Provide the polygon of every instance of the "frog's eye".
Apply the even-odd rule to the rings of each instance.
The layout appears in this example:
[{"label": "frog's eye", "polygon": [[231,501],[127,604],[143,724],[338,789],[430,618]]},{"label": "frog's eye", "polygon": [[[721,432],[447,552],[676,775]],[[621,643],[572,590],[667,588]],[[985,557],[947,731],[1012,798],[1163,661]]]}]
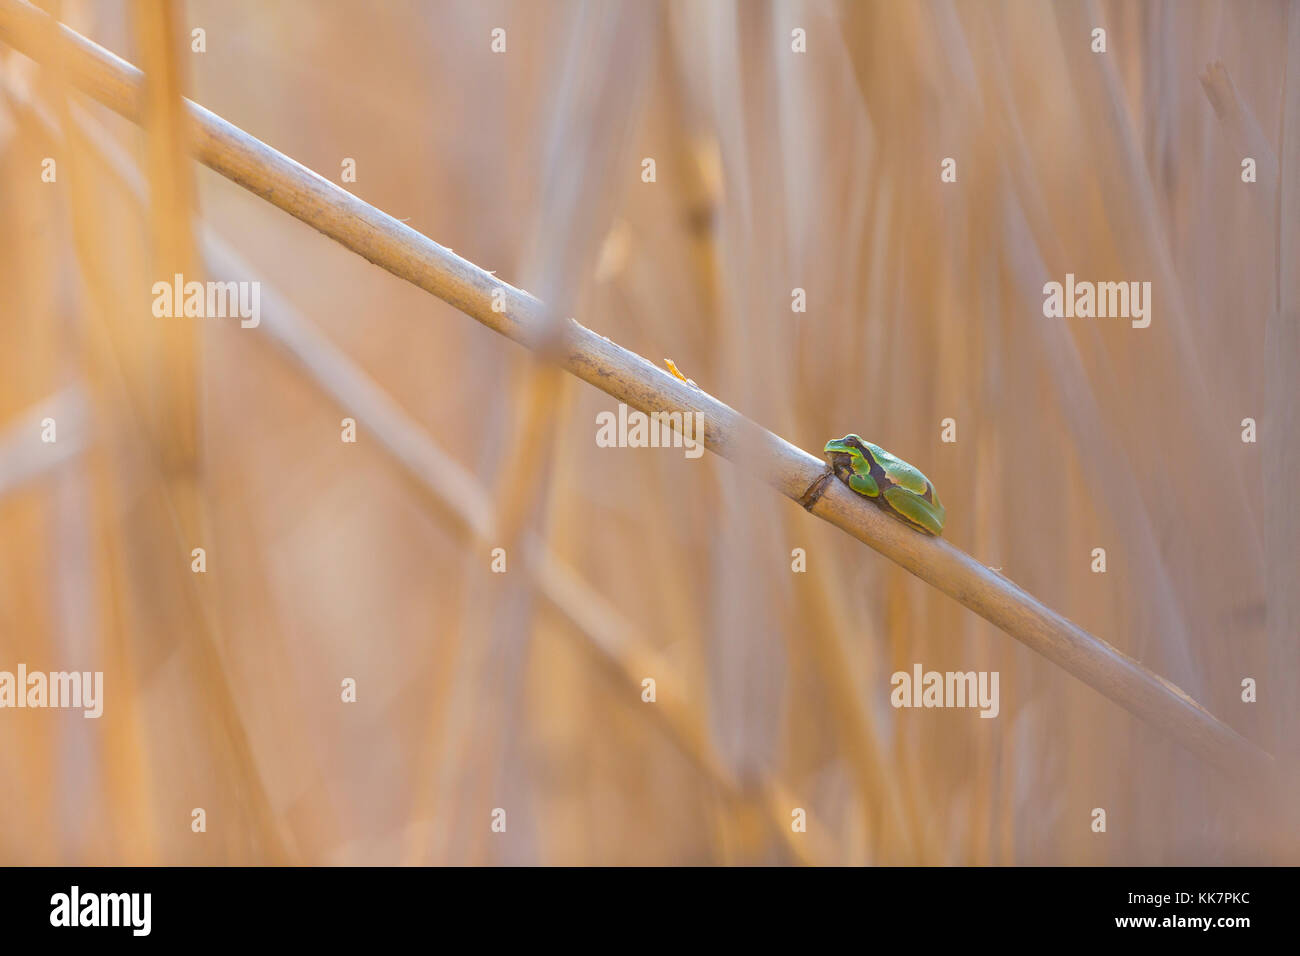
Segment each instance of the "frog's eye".
[{"label": "frog's eye", "polygon": [[855,434],[850,434],[842,440],[844,444],[857,450],[865,454],[866,450],[865,446],[860,437]]}]

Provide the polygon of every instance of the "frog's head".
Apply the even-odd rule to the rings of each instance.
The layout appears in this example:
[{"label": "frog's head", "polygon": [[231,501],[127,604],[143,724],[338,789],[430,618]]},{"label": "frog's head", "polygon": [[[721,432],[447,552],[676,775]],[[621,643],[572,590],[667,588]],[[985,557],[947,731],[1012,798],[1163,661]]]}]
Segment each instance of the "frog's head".
[{"label": "frog's head", "polygon": [[824,448],[825,457],[832,470],[837,476],[846,481],[851,474],[866,474],[870,472],[870,467],[866,445],[858,435],[850,434],[842,438],[829,441]]}]

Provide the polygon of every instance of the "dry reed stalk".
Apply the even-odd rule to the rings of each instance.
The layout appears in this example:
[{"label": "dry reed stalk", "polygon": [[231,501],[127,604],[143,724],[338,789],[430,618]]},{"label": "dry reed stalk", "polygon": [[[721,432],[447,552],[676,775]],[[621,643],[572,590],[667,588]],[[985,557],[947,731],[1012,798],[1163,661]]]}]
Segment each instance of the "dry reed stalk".
[{"label": "dry reed stalk", "polygon": [[[110,552],[114,559],[105,565],[115,583],[128,580],[132,571],[118,564],[124,549],[143,544],[150,552],[169,556],[159,565],[138,573],[153,577],[159,610],[176,615],[191,638],[184,646],[192,686],[203,688],[201,716],[204,736],[223,748],[238,785],[238,800],[246,804],[263,858],[279,864],[291,858],[285,838],[274,816],[220,651],[216,618],[188,565],[196,515],[200,515],[195,474],[168,469],[154,477],[160,484],[144,488],[133,531],[122,530],[112,509],[111,481],[96,486],[97,528],[120,545]],[[114,292],[95,247],[100,238],[93,230],[88,178],[73,172],[71,204],[74,241],[89,293],[90,378],[96,387],[119,391],[120,396],[96,395],[105,407],[129,408],[156,449],[158,431],[144,425],[147,392],[134,380],[115,335],[123,299]],[[123,707],[123,721],[136,730],[114,738],[109,745],[124,760],[110,777],[110,792],[128,817],[143,824],[141,790],[147,777],[143,762],[145,745],[140,742],[138,713],[129,675],[121,680],[129,700]],[[117,631],[124,614],[114,613],[104,657],[143,668],[149,653]],[[74,113],[63,84],[55,84],[55,111],[68,129],[74,166],[81,159],[76,124],[66,119]],[[65,67],[65,36],[41,26],[34,40],[61,67]],[[144,828],[129,849],[149,858],[155,838]],[[31,108],[48,131],[58,125],[34,105],[18,99],[20,105]],[[243,837],[231,832],[225,844],[232,852]],[[126,611],[115,600],[120,591],[105,596],[114,611]],[[147,458],[145,450],[133,446],[130,454]],[[143,188],[135,197],[143,201]]]},{"label": "dry reed stalk", "polygon": [[[147,74],[143,87],[143,123],[147,144],[147,175],[154,274],[169,278],[177,274],[193,280],[196,262],[192,230],[194,207],[194,170],[188,159],[188,127],[185,121],[182,68],[176,52],[182,41],[175,7],[160,0],[135,0],[133,17]],[[183,527],[192,540],[207,537],[199,489],[199,410],[200,323],[172,321],[157,323],[150,328],[161,344],[155,374],[158,378],[154,417],[158,452]]]},{"label": "dry reed stalk", "polygon": [[[678,674],[634,637],[619,637],[634,631],[573,569],[549,553],[531,535],[524,541],[533,557],[527,566],[538,579],[543,598],[573,624],[619,684],[639,689],[642,676],[653,673],[664,687],[659,703],[651,712],[683,754],[736,804],[755,802],[764,806],[772,826],[794,859],[807,863],[831,858],[829,849],[807,835],[793,836],[787,825],[790,809],[801,802],[776,783],[750,795],[739,789],[711,751],[692,697],[674,689],[684,686]],[[431,443],[420,428],[386,398],[377,404],[373,399],[383,393],[345,356],[335,349],[272,288],[267,288],[269,311],[263,329],[300,369],[344,410],[360,412],[359,421],[380,438],[381,446],[395,458],[445,520],[451,519],[466,541],[477,550],[486,541],[499,539],[503,521],[486,518],[493,512],[483,496],[484,507],[459,513],[478,491],[478,483]],[[91,149],[139,202],[145,201],[145,184],[132,162],[91,117],[74,104],[70,112],[81,142]],[[250,275],[250,267],[211,230],[204,227],[203,244],[208,265],[214,274],[225,277]],[[413,444],[429,446],[418,456],[422,461],[443,460],[442,471],[457,470],[449,483],[432,480],[429,468],[412,467],[411,459],[395,453],[398,447]],[[56,121],[36,104],[21,103],[41,123],[47,135],[57,135]],[[816,822],[809,817],[810,833],[820,832]],[[393,438],[404,433],[410,441]]]},{"label": "dry reed stalk", "polygon": [[1275,200],[1278,183],[1278,158],[1249,106],[1241,101],[1226,67],[1216,60],[1208,65],[1198,78],[1217,118],[1224,124],[1231,146],[1243,157],[1250,156],[1256,160],[1257,188],[1250,191],[1252,197],[1270,208]]},{"label": "dry reed stalk", "polygon": [[[1168,234],[1160,227],[1159,205],[1146,168],[1116,66],[1111,58],[1094,56],[1087,48],[1066,39],[1084,33],[1101,18],[1094,3],[1053,7],[1052,15],[1060,32],[1063,62],[1067,65],[1081,129],[1089,129],[1093,140],[1114,142],[1099,170],[1104,196],[1116,223],[1127,223],[1124,233],[1133,259],[1149,261],[1156,286],[1171,298],[1169,325],[1176,348],[1174,353],[1184,374],[1184,401],[1190,414],[1170,420],[1168,429],[1152,439],[1168,441],[1175,437],[1189,447],[1205,440],[1204,425],[1214,404],[1209,397],[1204,361],[1197,351],[1192,336],[1194,314],[1179,282]],[[1246,511],[1240,529],[1257,564],[1248,568],[1231,565],[1225,568],[1225,575],[1263,571],[1262,536],[1253,511]],[[1224,478],[1236,495],[1247,495],[1241,466],[1237,458],[1229,457],[1224,460]]]},{"label": "dry reed stalk", "polygon": [[[435,513],[468,543],[476,546],[493,537],[500,522],[493,518],[491,499],[469,472],[460,467],[356,365],[330,343],[273,288],[263,283],[267,312],[259,328],[339,407],[354,414],[435,508]],[[650,714],[657,717],[684,755],[734,799],[742,797],[713,754],[690,696],[673,691],[684,684],[670,666],[632,634],[636,630],[575,571],[531,535],[522,539],[526,573],[536,577],[542,596],[587,639],[585,644],[620,682],[638,689],[645,674],[657,675],[666,691]],[[137,171],[87,114],[74,109],[73,116],[87,143],[99,153],[127,187],[142,197],[144,187]],[[206,225],[202,231],[203,254],[213,274],[232,277],[253,274],[249,265]],[[789,810],[799,802],[779,786],[772,786],[767,797],[775,831],[785,837]],[[786,840],[793,856],[804,862],[829,858],[809,854],[800,837]]]},{"label": "dry reed stalk", "polygon": [[[476,480],[443,452],[365,373],[336,348],[271,287],[263,283],[268,310],[259,329],[340,408],[352,413],[402,469],[437,515],[472,547],[490,539],[499,523],[493,516],[491,500]],[[677,690],[686,684],[670,665],[632,635],[636,630],[577,573],[530,534],[521,540],[525,572],[536,579],[542,596],[586,639],[584,645],[619,683],[639,690],[644,675],[655,675],[663,686],[657,706],[648,711],[684,755],[735,802],[746,799],[714,755],[690,696]],[[91,117],[74,105],[69,112],[80,137],[130,193],[143,203],[146,185],[131,161]],[[790,809],[800,802],[776,783],[762,793],[773,829],[784,841],[793,858],[806,864],[830,858],[828,848],[791,833],[787,823]],[[202,250],[210,271],[219,277],[253,274],[234,249],[202,223]],[[22,455],[0,455],[0,463],[27,461],[35,419],[14,424],[14,448],[22,448]],[[57,135],[56,121],[34,104],[23,102],[50,136]],[[66,417],[73,431],[71,445],[79,440],[79,416],[60,399],[60,422]],[[810,832],[819,832],[810,818]]]},{"label": "dry reed stalk", "polygon": [[[383,390],[273,290],[263,282],[264,313],[260,327],[324,394],[359,421],[401,468],[440,518],[470,546],[489,538],[496,521],[490,496],[470,473],[448,456]],[[585,646],[622,685],[639,690],[642,678],[653,674],[662,689],[656,705],[647,712],[661,723],[684,754],[709,777],[736,798],[741,794],[713,753],[690,695],[673,690],[686,685],[672,667],[635,636],[636,628],[534,534],[525,533],[518,553],[524,572],[535,580],[540,596],[573,626]],[[771,825],[797,859],[812,862],[806,847],[788,828],[789,809],[797,804],[777,786],[769,798]],[[248,275],[248,268],[226,242],[205,228],[203,246],[215,275]]]},{"label": "dry reed stalk", "polygon": [[[1300,5],[1293,3],[1287,9],[1287,62],[1281,109],[1280,176],[1277,189],[1277,269],[1276,304],[1265,329],[1267,357],[1265,371],[1267,418],[1263,424],[1271,433],[1263,447],[1263,475],[1269,507],[1269,522],[1266,533],[1269,666],[1273,674],[1294,674],[1300,666],[1300,590],[1296,589],[1300,576],[1300,510],[1294,498],[1295,477],[1300,466],[1300,404],[1296,389],[1296,372],[1300,365]],[[1300,694],[1284,694],[1274,721],[1274,747],[1293,759],[1300,756]]]},{"label": "dry reed stalk", "polygon": [[[743,471],[796,501],[823,472],[823,463],[711,397],[573,320],[566,320],[558,349],[546,334],[548,313],[544,303],[509,285],[280,153],[197,104],[189,103],[195,154],[204,164],[397,276],[415,284],[513,341],[532,349],[546,349],[564,369],[642,412],[676,412],[703,415],[707,448],[740,464]],[[945,540],[920,535],[884,515],[838,482],[832,482],[812,511],[953,598],[1223,770],[1269,777],[1276,771],[1272,757],[1219,720],[1168,681],[1061,616]],[[141,71],[60,24],[70,49],[67,63],[73,83],[131,121],[141,121]],[[29,56],[36,47],[30,36],[48,18],[24,0],[0,2],[0,38]],[[504,296],[504,312],[492,309],[496,295]]]},{"label": "dry reed stalk", "polygon": [[[30,482],[55,470],[80,456],[86,447],[88,439],[86,397],[81,385],[72,385],[45,399],[7,423],[0,433],[0,498],[21,489]],[[43,420],[48,417],[55,419],[57,430],[57,442],[47,443],[39,441]]]},{"label": "dry reed stalk", "polygon": [[[150,811],[147,736],[138,718],[145,705],[136,688],[136,669],[130,656],[122,603],[127,584],[121,559],[127,545],[117,525],[118,513],[111,477],[114,450],[103,438],[120,411],[104,375],[102,323],[79,323],[72,329],[79,373],[86,378],[78,400],[88,406],[74,417],[59,413],[60,441],[87,442],[76,474],[68,476],[63,485],[85,488],[86,498],[75,517],[60,513],[59,520],[76,522],[79,538],[69,544],[88,558],[90,584],[75,581],[75,574],[60,577],[60,586],[91,594],[92,611],[83,596],[65,599],[65,639],[80,649],[64,651],[73,659],[89,660],[86,649],[97,650],[103,671],[116,674],[114,685],[121,697],[112,717],[102,726],[104,759],[97,779],[69,777],[75,790],[103,794],[98,817],[89,812],[78,812],[86,831],[101,833],[86,849],[91,858],[107,862],[127,858],[139,864],[156,863],[155,817]],[[97,260],[81,212],[94,203],[84,161],[86,155],[74,133],[55,154],[63,165],[74,247],[84,262]],[[4,90],[38,137],[48,139],[57,122],[31,101],[32,89],[10,78]],[[45,96],[66,123],[70,100],[61,69],[47,70]],[[92,299],[107,301],[100,269],[83,269],[83,279]],[[57,61],[58,37],[52,26],[41,38]],[[122,393],[120,370],[116,384]]]}]

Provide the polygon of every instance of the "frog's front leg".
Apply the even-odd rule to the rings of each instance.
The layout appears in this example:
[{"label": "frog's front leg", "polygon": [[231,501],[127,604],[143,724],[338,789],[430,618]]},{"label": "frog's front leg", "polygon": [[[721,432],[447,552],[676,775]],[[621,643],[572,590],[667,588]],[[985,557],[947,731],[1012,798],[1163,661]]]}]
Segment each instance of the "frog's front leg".
[{"label": "frog's front leg", "polygon": [[849,475],[847,483],[852,490],[867,497],[876,498],[880,495],[879,487],[875,479],[869,474],[854,473]]}]

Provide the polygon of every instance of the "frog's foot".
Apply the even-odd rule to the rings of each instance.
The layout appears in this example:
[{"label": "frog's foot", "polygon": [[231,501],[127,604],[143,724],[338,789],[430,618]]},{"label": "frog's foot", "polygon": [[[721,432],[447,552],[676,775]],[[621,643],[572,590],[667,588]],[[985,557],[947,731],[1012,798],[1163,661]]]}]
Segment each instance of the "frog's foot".
[{"label": "frog's foot", "polygon": [[798,500],[805,509],[811,511],[824,492],[827,484],[834,476],[834,472],[829,469],[812,482]]}]

